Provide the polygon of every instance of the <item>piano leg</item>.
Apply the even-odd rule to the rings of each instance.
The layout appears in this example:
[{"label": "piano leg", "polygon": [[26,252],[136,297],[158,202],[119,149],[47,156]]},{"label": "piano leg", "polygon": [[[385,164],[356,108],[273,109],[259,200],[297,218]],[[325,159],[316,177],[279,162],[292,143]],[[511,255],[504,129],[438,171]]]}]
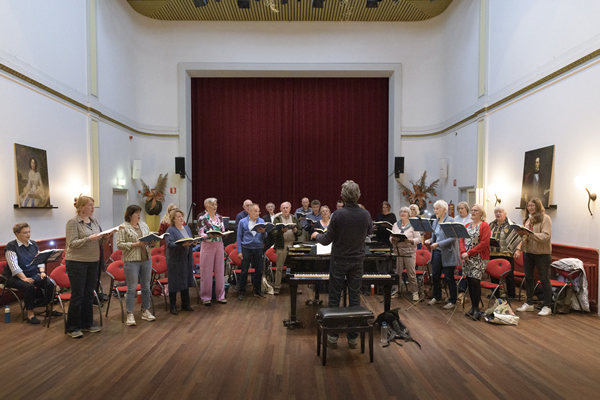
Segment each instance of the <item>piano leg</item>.
[{"label": "piano leg", "polygon": [[284,326],[289,329],[293,329],[297,325],[302,325],[302,323],[297,320],[296,312],[297,308],[298,283],[294,282],[291,280],[289,284],[290,290],[290,300],[291,306],[290,319],[283,321]]},{"label": "piano leg", "polygon": [[383,285],[384,293],[384,311],[389,311],[391,307],[391,298],[392,284],[388,283],[387,283]]}]

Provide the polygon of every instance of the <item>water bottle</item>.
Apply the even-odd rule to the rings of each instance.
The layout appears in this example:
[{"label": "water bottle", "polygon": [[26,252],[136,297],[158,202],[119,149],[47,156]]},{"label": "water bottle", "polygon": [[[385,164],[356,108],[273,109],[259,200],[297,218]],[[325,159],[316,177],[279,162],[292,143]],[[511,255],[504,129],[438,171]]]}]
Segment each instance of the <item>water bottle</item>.
[{"label": "water bottle", "polygon": [[10,309],[8,305],[6,305],[5,310],[5,323],[10,323]]},{"label": "water bottle", "polygon": [[383,322],[381,326],[381,342],[387,344],[388,340],[388,327],[386,323],[387,322]]}]

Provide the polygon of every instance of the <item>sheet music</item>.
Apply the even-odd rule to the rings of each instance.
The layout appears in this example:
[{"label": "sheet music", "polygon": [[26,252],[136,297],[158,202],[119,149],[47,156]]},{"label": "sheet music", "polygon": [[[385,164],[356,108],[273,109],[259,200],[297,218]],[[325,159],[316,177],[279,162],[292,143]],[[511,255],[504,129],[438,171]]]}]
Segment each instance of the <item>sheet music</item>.
[{"label": "sheet music", "polygon": [[316,247],[317,255],[327,255],[331,254],[332,244],[330,243],[329,245],[325,246],[318,243],[317,242]]}]

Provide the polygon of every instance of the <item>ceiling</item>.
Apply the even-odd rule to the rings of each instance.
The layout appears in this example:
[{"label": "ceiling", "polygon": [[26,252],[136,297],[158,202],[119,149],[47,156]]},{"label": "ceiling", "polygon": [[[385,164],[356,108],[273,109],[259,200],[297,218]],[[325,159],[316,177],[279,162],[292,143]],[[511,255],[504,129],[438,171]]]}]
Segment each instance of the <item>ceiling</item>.
[{"label": "ceiling", "polygon": [[140,14],[154,19],[174,21],[366,21],[370,22],[393,21],[422,21],[441,14],[453,0],[379,0],[377,8],[366,8],[366,0],[325,0],[322,9],[312,7],[312,0],[287,0],[288,4],[281,4],[281,0],[250,0],[250,9],[238,9],[238,0],[207,0],[207,6],[196,8],[193,0],[127,0],[131,7]]}]

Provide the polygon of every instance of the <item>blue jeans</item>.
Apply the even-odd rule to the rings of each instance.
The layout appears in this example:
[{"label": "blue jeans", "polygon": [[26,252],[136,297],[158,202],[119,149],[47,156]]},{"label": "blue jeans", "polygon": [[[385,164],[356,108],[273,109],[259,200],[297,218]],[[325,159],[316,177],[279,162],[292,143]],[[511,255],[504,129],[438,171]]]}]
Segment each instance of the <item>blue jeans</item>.
[{"label": "blue jeans", "polygon": [[433,294],[433,298],[440,301],[442,297],[441,280],[441,274],[443,273],[449,289],[450,295],[449,302],[455,304],[457,300],[457,287],[454,275],[454,271],[455,267],[453,266],[446,267],[442,265],[442,258],[441,251],[436,249],[432,253],[432,272]]},{"label": "blue jeans", "polygon": [[552,287],[550,281],[549,275],[551,259],[551,254],[533,254],[525,252],[523,255],[523,264],[525,276],[525,281],[527,297],[527,304],[533,305],[534,287],[535,287],[534,270],[537,267],[540,279],[542,285],[544,298],[543,302],[543,306],[552,307]]},{"label": "blue jeans", "polygon": [[241,267],[242,270],[239,285],[239,293],[244,294],[246,290],[248,270],[251,264],[255,271],[252,277],[252,282],[255,293],[261,293],[262,289],[262,277],[263,255],[263,249],[253,249],[242,247],[242,255],[243,257]]},{"label": "blue jeans", "polygon": [[67,323],[67,332],[72,332],[78,330],[89,328],[93,325],[93,310],[94,292],[98,276],[99,262],[83,262],[66,260],[66,269],[69,279],[71,287],[71,298],[69,304]]},{"label": "blue jeans", "polygon": [[[330,263],[329,286],[329,294],[328,307],[339,307],[342,292],[347,285],[349,297],[349,307],[360,306],[360,289],[362,284],[363,266],[363,260],[356,262],[347,263],[332,261]],[[347,339],[356,339],[359,333],[351,332],[347,334]],[[337,338],[339,334],[330,334],[329,336],[333,338]]]},{"label": "blue jeans", "polygon": [[134,304],[136,297],[136,289],[138,282],[138,276],[142,294],[142,309],[147,310],[150,308],[151,302],[150,283],[152,271],[152,260],[146,260],[146,261],[126,262],[124,264],[124,272],[126,276],[127,286],[128,286],[126,300],[126,311],[129,313],[133,313]]}]

